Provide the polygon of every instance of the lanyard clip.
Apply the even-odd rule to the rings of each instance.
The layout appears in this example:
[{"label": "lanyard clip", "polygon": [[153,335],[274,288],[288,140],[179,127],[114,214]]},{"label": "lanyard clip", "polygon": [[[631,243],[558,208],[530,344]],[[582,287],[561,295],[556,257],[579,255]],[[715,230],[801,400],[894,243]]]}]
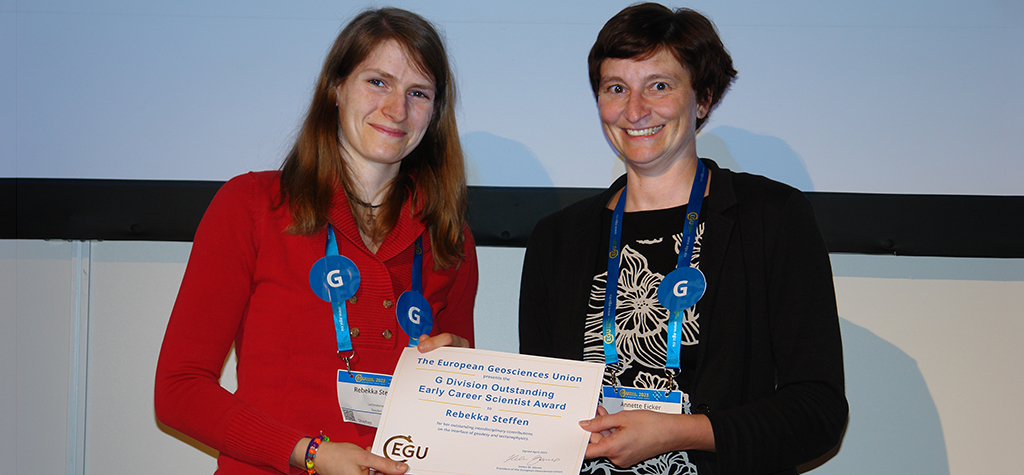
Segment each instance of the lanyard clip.
[{"label": "lanyard clip", "polygon": [[675,377],[678,375],[678,369],[665,367],[665,373],[668,380],[668,388],[665,393],[665,397],[669,395],[674,391],[679,389],[678,382]]},{"label": "lanyard clip", "polygon": [[625,370],[621,361],[617,361],[616,363],[608,364],[605,365],[605,371],[606,379],[608,379],[607,376],[610,376],[612,389],[613,388],[617,393],[620,386],[619,379],[619,375]]},{"label": "lanyard clip", "polygon": [[348,372],[349,376],[353,376],[351,371],[350,360],[355,359],[356,354],[354,349],[349,351],[338,351],[338,357],[345,362],[347,372]]}]

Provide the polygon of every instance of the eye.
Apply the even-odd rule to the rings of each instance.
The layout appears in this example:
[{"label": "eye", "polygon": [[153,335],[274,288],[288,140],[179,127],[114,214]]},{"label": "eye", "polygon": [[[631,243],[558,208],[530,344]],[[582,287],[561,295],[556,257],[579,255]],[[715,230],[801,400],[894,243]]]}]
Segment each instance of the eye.
[{"label": "eye", "polygon": [[616,94],[620,94],[624,92],[625,90],[623,86],[621,85],[612,85],[607,88],[607,89],[609,93]]},{"label": "eye", "polygon": [[427,92],[414,90],[409,92],[410,95],[417,98],[423,98],[421,99],[431,100],[431,97],[426,93]]},{"label": "eye", "polygon": [[385,85],[384,81],[378,78],[372,78],[366,81],[372,85],[379,87],[384,87]]},{"label": "eye", "polygon": [[669,89],[669,85],[667,83],[663,82],[658,82],[653,85],[654,90],[660,91],[664,91]]}]

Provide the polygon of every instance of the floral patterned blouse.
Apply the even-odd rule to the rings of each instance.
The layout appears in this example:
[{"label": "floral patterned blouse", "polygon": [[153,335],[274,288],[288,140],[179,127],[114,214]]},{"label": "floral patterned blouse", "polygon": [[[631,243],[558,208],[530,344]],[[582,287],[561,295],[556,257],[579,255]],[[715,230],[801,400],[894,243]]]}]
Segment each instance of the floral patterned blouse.
[{"label": "floral patterned blouse", "polygon": [[[683,237],[682,232],[686,209],[685,205],[668,209],[625,213],[623,218],[622,245],[616,301],[616,346],[621,367],[617,375],[607,367],[604,384],[647,389],[667,389],[671,385],[665,370],[668,310],[658,302],[657,289],[664,276],[675,269]],[[584,461],[581,474],[698,474],[698,467],[690,462],[687,452],[670,452],[652,458],[628,468],[619,468],[604,458]],[[604,363],[604,350],[601,338],[607,270],[593,277],[584,337],[584,360]],[[675,378],[683,395],[683,413],[690,413],[686,386],[695,371],[697,345],[699,341],[700,324],[696,306],[684,311],[680,357],[680,374]],[[699,222],[691,266],[699,268],[700,245],[705,223]],[[605,210],[602,215],[603,229],[610,229],[612,210]],[[598,269],[607,269],[607,256],[602,252]],[[602,249],[607,249],[607,235]]]}]

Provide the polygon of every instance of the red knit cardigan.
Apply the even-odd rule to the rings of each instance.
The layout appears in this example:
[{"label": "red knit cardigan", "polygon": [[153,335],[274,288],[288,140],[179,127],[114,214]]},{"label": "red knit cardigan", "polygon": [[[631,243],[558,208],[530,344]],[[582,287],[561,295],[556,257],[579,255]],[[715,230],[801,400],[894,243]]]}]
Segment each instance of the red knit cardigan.
[{"label": "red knit cardigan", "polygon": [[[155,406],[157,419],[220,452],[218,474],[279,473],[302,473],[288,465],[290,455],[299,438],[324,433],[334,441],[350,442],[365,448],[372,443],[375,429],[343,422],[337,396],[337,373],[345,364],[338,358],[331,306],[313,293],[307,280],[311,265],[325,255],[326,230],[309,237],[283,232],[292,219],[287,206],[275,207],[279,191],[279,172],[255,172],[233,178],[216,194],[197,231],[187,267],[167,328],[156,371]],[[354,347],[353,371],[391,374],[408,339],[397,323],[394,304],[402,292],[410,289],[414,241],[426,231],[423,224],[410,217],[408,201],[404,206],[399,221],[375,254],[366,249],[343,195],[333,203],[329,221],[335,226],[340,253],[353,261],[361,272],[361,285],[347,306]],[[429,238],[424,239],[423,287],[434,314],[433,334],[448,332],[473,341],[473,312],[478,273],[474,242],[467,226],[464,262],[449,269],[434,270]],[[232,394],[220,386],[219,377],[232,344],[236,352],[238,389]]]}]

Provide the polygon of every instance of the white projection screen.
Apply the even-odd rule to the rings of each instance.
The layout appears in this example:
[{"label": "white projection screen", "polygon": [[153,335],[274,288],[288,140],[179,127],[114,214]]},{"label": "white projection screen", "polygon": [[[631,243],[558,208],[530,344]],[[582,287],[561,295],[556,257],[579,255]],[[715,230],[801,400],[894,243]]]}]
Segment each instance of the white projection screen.
[{"label": "white projection screen", "polygon": [[[1024,133],[1024,5],[1009,1],[713,1],[698,0],[684,4],[709,16],[717,25],[740,75],[699,136],[698,151],[727,167],[766,175],[806,191],[972,195],[1024,195]],[[299,125],[324,55],[342,25],[357,12],[375,4],[316,0],[291,2],[179,1],[134,2],[121,0],[63,1],[2,0],[0,10],[0,178],[41,178],[222,181],[250,170],[277,168]],[[497,2],[431,0],[390,2],[425,15],[444,31],[458,78],[460,132],[467,153],[471,186],[604,187],[623,170],[602,135],[586,72],[586,54],[602,24],[629,1],[570,2],[561,0]]]}]

